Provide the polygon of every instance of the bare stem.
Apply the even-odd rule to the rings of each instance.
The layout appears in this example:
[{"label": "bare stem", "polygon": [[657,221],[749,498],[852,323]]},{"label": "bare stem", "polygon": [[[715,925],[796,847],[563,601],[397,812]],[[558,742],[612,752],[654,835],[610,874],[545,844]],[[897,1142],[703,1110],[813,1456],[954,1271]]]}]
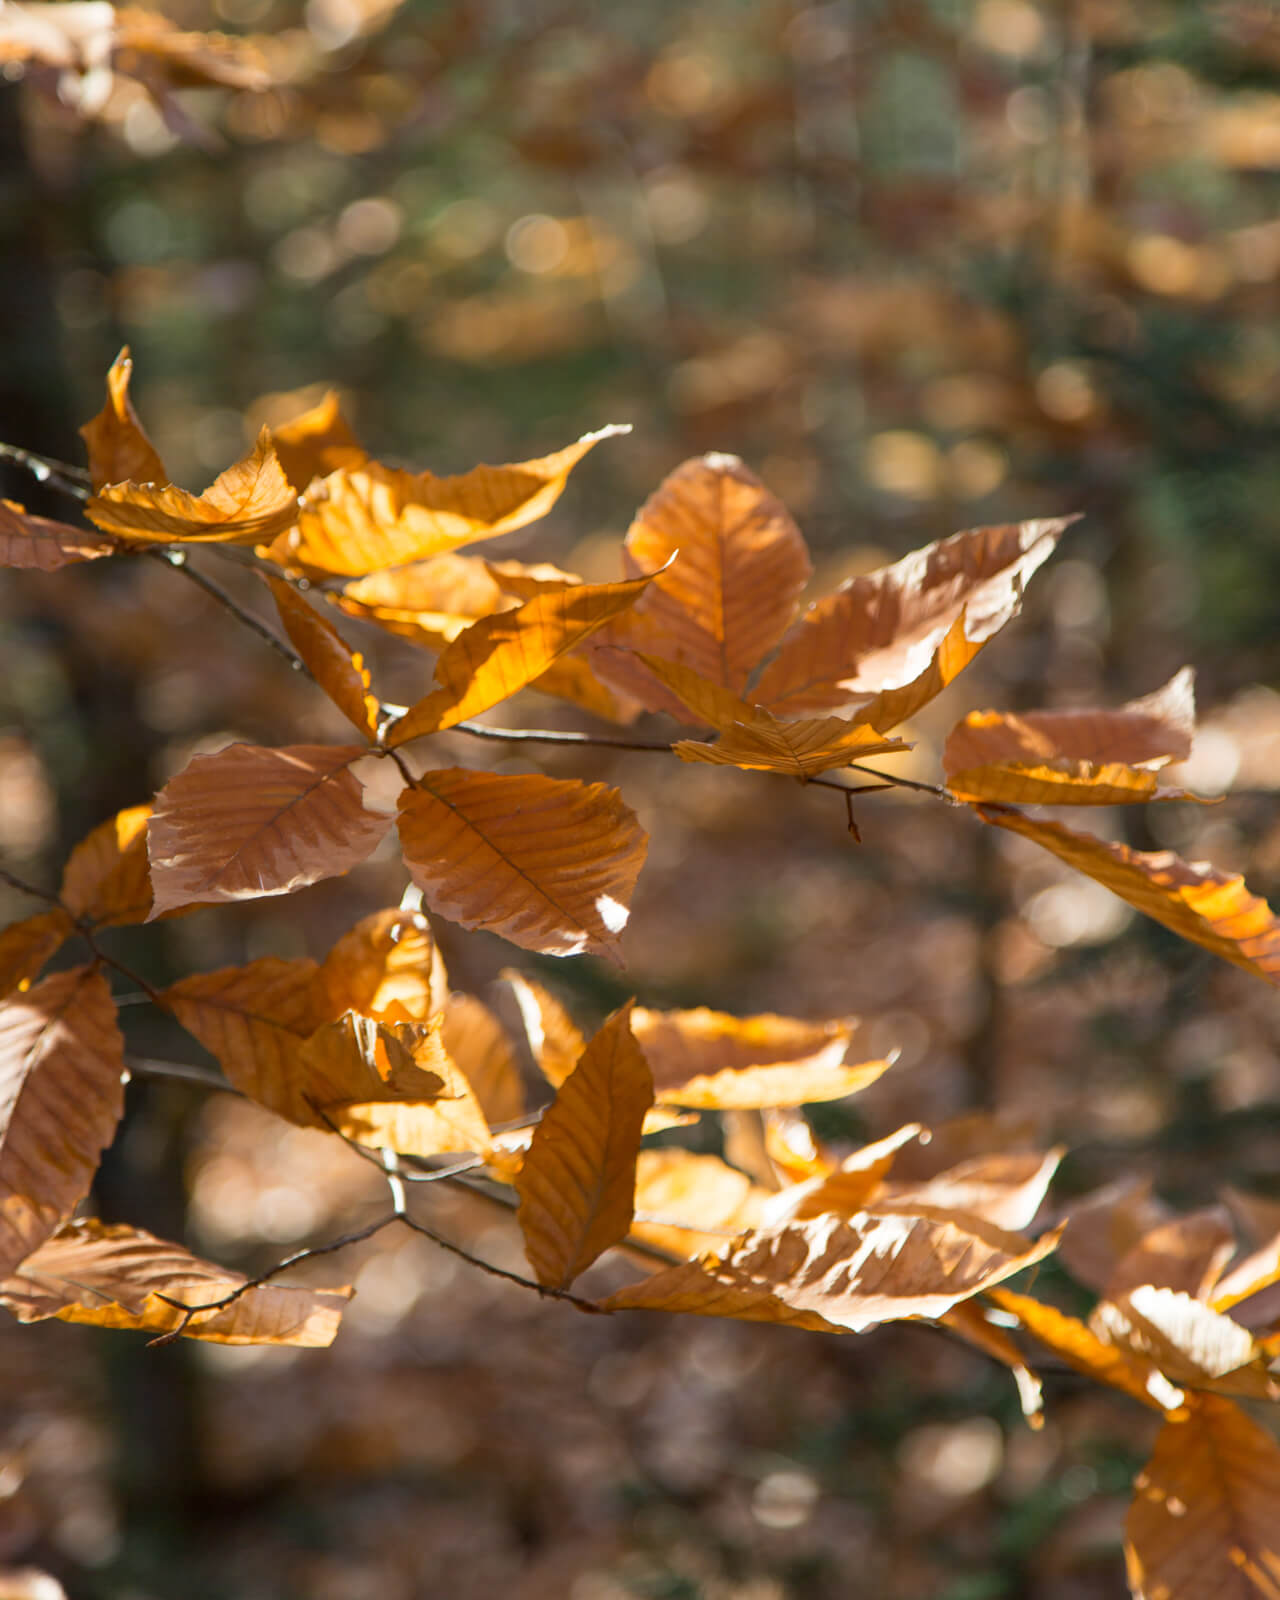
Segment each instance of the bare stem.
[{"label": "bare stem", "polygon": [[57,894],[31,884],[6,869],[0,867],[0,880],[22,893],[41,900],[55,907],[61,908],[61,902]]},{"label": "bare stem", "polygon": [[185,551],[151,548],[143,553],[163,563],[195,584],[238,620],[262,639],[296,671],[310,677],[310,672],[300,656],[257,617],[245,609],[224,589],[188,563]]},{"label": "bare stem", "polygon": [[146,1057],[126,1056],[125,1063],[131,1074],[141,1077],[184,1082],[212,1091],[243,1097],[241,1092],[222,1076],[197,1065]]},{"label": "bare stem", "polygon": [[628,751],[651,752],[669,752],[673,747],[671,741],[650,741],[632,740],[572,731],[500,728],[464,720],[444,731],[468,734],[478,738],[511,742],[537,742],[553,744],[610,748]]},{"label": "bare stem", "polygon": [[12,445],[0,443],[0,459],[10,461],[27,472],[38,482],[59,490],[83,502],[89,499],[92,493],[92,477],[85,469]]}]

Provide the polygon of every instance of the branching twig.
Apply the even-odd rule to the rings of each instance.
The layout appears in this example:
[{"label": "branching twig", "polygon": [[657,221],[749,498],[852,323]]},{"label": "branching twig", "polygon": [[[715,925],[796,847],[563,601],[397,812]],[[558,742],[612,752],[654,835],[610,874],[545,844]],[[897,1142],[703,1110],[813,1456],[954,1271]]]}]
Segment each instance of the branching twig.
[{"label": "branching twig", "polygon": [[163,563],[195,584],[238,620],[261,638],[296,671],[310,677],[310,671],[300,656],[262,621],[244,608],[224,589],[188,563],[185,551],[165,548],[151,548],[142,553]]},{"label": "branching twig", "polygon": [[87,470],[16,446],[0,443],[0,459],[10,461],[30,474],[37,482],[55,488],[81,501],[89,500],[93,490],[92,479]]}]

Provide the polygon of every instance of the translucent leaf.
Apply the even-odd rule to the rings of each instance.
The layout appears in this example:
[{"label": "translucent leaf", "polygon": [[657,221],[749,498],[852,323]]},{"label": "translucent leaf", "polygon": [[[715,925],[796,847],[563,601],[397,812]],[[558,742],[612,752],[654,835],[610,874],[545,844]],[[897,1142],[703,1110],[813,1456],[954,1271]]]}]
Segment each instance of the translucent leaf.
[{"label": "translucent leaf", "polygon": [[362,734],[376,739],[380,709],[379,702],[369,691],[369,674],[360,655],[351,651],[331,623],[298,595],[291,585],[281,580],[268,577],[267,582],[290,640],[323,691]]},{"label": "translucent leaf", "polygon": [[[444,1089],[448,1063],[441,1040],[439,1024],[387,1023],[349,1012],[317,1029],[298,1050],[298,1077],[291,1089],[317,1111],[349,1103],[380,1100],[422,1102],[436,1101]],[[324,1119],[313,1114],[309,1120],[314,1125],[325,1126]]]},{"label": "translucent leaf", "polygon": [[0,1274],[8,1274],[47,1238],[88,1192],[104,1149],[111,1141],[123,1109],[123,1045],[109,988],[101,973],[82,967],[57,973],[24,993],[12,995],[0,1005]]},{"label": "translucent leaf", "polygon": [[1173,1383],[1189,1386],[1211,1386],[1263,1398],[1280,1398],[1280,1391],[1266,1375],[1263,1352],[1250,1333],[1225,1314],[1216,1311],[1180,1291],[1147,1285],[1098,1303],[1090,1317],[1090,1326],[1103,1340],[1150,1359]]},{"label": "translucent leaf", "polygon": [[967,632],[966,613],[962,611],[936,646],[927,664],[919,674],[904,685],[885,688],[869,700],[857,702],[855,720],[867,723],[881,732],[894,728],[916,715],[939,694],[976,658],[985,641],[971,639]]},{"label": "translucent leaf", "polygon": [[522,1116],[525,1110],[524,1086],[511,1042],[498,1020],[484,1004],[471,995],[453,994],[449,998],[442,1016],[442,1039],[447,1052],[469,1083],[490,1125],[512,1121]]},{"label": "translucent leaf", "polygon": [[333,945],[318,972],[328,1014],[333,1019],[350,1010],[381,1021],[426,1021],[443,1006],[448,986],[439,982],[442,969],[425,916],[395,907],[368,915]]},{"label": "translucent leaf", "polygon": [[925,1182],[905,1185],[889,1184],[878,1197],[877,1204],[909,1208],[919,1205],[965,1211],[1012,1231],[1028,1228],[1037,1216],[1065,1150],[1059,1147],[1047,1152],[1000,1153],[968,1160]]},{"label": "translucent leaf", "polygon": [[369,457],[359,444],[341,411],[337,393],[331,390],[313,407],[271,431],[271,441],[288,482],[300,494],[307,489],[313,479],[324,477],[337,470],[359,468]]},{"label": "translucent leaf", "polygon": [[724,1248],[727,1242],[758,1223],[769,1193],[715,1155],[696,1154],[684,1148],[641,1150],[636,1164],[635,1217],[630,1236],[681,1259]]},{"label": "translucent leaf", "polygon": [[501,975],[511,985],[518,1004],[532,1054],[540,1070],[551,1085],[558,1088],[573,1069],[585,1046],[585,1038],[561,1003],[544,988],[513,969],[505,969]]},{"label": "translucent leaf", "polygon": [[1017,812],[978,807],[983,820],[1028,837],[1176,933],[1274,985],[1280,985],[1280,927],[1266,902],[1248,892],[1242,877],[1184,861],[1172,852],[1143,853],[1068,829],[1057,823],[1032,819]]},{"label": "translucent leaf", "polygon": [[85,515],[101,529],[130,543],[208,542],[265,543],[294,522],[299,504],[271,447],[269,431],[264,429],[252,454],[227,469],[198,497],[172,484],[120,483],[102,486],[85,505]]},{"label": "translucent leaf", "polygon": [[772,1198],[765,1212],[765,1219],[770,1226],[792,1220],[805,1221],[826,1213],[848,1216],[867,1209],[879,1196],[899,1150],[925,1131],[919,1123],[909,1123],[883,1139],[865,1146],[846,1157],[835,1171],[818,1175],[784,1189]]},{"label": "translucent leaf", "polygon": [[487,1121],[479,1102],[462,1072],[452,1062],[443,1065],[444,1088],[431,1102],[407,1103],[386,1098],[330,1108],[336,1126],[345,1136],[365,1144],[426,1158],[449,1153],[473,1153],[483,1156],[489,1152],[491,1140]]},{"label": "translucent leaf", "polygon": [[1126,1523],[1126,1560],[1130,1585],[1137,1600],[1274,1600],[1280,1593],[1280,1448],[1271,1436],[1230,1402],[1211,1395],[1195,1395],[1181,1418],[1166,1421],[1151,1457],[1136,1481],[1134,1498]]},{"label": "translucent leaf", "polygon": [[68,1322],[162,1334],[181,1329],[184,1336],[225,1344],[324,1347],[333,1342],[351,1288],[322,1290],[271,1283],[250,1289],[226,1308],[199,1313],[184,1323],[184,1306],[207,1305],[234,1292],[247,1282],[243,1275],[208,1262],[139,1229],[84,1218],[64,1225],[0,1285],[0,1301],[23,1323],[55,1317]]},{"label": "translucent leaf", "polygon": [[62,910],[54,909],[13,924],[0,932],[0,999],[17,990],[26,990],[52,956],[74,931],[73,924]]},{"label": "translucent leaf", "polygon": [[1107,806],[1165,800],[1184,800],[1195,798],[1180,789],[1158,789],[1156,772],[1115,763],[1098,765],[1089,761],[1065,762],[1054,763],[995,764],[962,770],[947,779],[947,787],[957,798],[972,802],[996,802],[1020,805]]},{"label": "translucent leaf", "polygon": [[133,364],[126,345],[113,362],[106,379],[107,397],[103,410],[79,430],[87,446],[91,479],[95,488],[127,481],[160,485],[169,483],[169,475],[140,422],[128,393]]},{"label": "translucent leaf", "polygon": [[390,827],[390,815],[365,809],[361,784],[349,769],[368,749],[360,746],[293,746],[273,750],[238,743],[211,755],[197,756],[157,795],[147,835],[155,906],[152,915],[197,902],[224,902],[288,893],[324,878],[345,873],[372,853]]},{"label": "translucent leaf", "polygon": [[147,848],[147,829],[152,810],[149,804],[124,809],[94,829],[74,848],[64,867],[60,899],[72,915],[102,926],[116,926],[144,922],[152,912],[152,895]]},{"label": "translucent leaf", "polygon": [[475,556],[446,554],[395,569],[375,572],[352,583],[330,597],[335,605],[349,616],[374,623],[393,634],[429,649],[442,649],[479,618],[516,607],[517,602],[504,593],[495,580],[488,563]]},{"label": "translucent leaf", "polygon": [[996,1287],[989,1296],[996,1305],[1015,1316],[1022,1327],[1070,1366],[1098,1382],[1120,1390],[1152,1409],[1163,1410],[1180,1405],[1184,1397],[1163,1379],[1150,1359],[1104,1341],[1082,1321],[1030,1296]]},{"label": "translucent leaf", "polygon": [[118,554],[118,548],[92,532],[28,513],[16,502],[0,498],[0,567],[16,568],[52,572],[68,565]]},{"label": "translucent leaf", "polygon": [[627,922],[629,901],[645,854],[646,836],[616,790],[597,784],[452,769],[427,772],[400,795],[400,830],[406,865],[431,908],[470,928],[487,928],[527,948],[550,954],[607,953]]},{"label": "translucent leaf", "polygon": [[566,1289],[599,1255],[625,1237],[632,1223],[637,1157],[645,1113],[654,1100],[650,1072],[629,1028],[630,1005],[614,1013],[594,1036],[537,1127],[515,1185],[521,1201],[518,1216],[527,1255],[540,1284]]},{"label": "translucent leaf", "polygon": [[479,466],[459,476],[440,478],[429,472],[417,474],[392,469],[372,461],[357,469],[340,469],[309,489],[296,532],[272,552],[280,559],[309,571],[358,576],[420,560],[522,527],[544,515],[559,498],[570,471],[597,442],[627,429],[609,426],[550,456],[510,466]]},{"label": "translucent leaf", "polygon": [[1017,613],[1024,584],[1051,553],[1071,518],[979,528],[931,544],[880,570],[850,580],[831,595],[811,605],[788,634],[758,682],[755,698],[786,716],[838,710],[865,696],[904,687],[928,672],[938,647],[963,612],[967,639],[976,645],[985,642]]}]

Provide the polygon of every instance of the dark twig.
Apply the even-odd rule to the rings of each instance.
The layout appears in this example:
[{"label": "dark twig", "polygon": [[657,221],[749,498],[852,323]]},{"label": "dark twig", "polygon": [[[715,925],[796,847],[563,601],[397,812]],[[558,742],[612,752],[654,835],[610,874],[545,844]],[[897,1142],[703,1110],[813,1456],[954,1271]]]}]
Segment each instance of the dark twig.
[{"label": "dark twig", "polygon": [[165,548],[150,548],[143,553],[163,563],[187,578],[262,639],[296,671],[310,677],[310,673],[301,657],[287,644],[258,618],[244,608],[224,589],[188,563],[185,551]]},{"label": "dark twig", "polygon": [[571,731],[499,728],[464,720],[445,731],[456,733],[465,733],[479,738],[511,742],[537,742],[553,744],[610,748],[627,751],[652,752],[669,752],[673,747],[671,741],[650,741],[630,740]]},{"label": "dark twig", "polygon": [[951,805],[958,806],[963,804],[944,787],[926,783],[877,770],[858,763],[850,763],[847,770],[854,771],[894,787],[905,788],[916,792],[927,793],[942,799]]},{"label": "dark twig", "polygon": [[222,1092],[235,1096],[243,1097],[242,1092],[222,1076],[197,1065],[146,1057],[138,1057],[130,1055],[125,1058],[126,1067],[133,1076],[178,1081],[192,1084],[208,1090]]},{"label": "dark twig", "polygon": [[61,908],[61,901],[56,893],[31,884],[4,868],[0,867],[0,880],[16,890],[34,898],[39,899],[54,907]]},{"label": "dark twig", "polygon": [[30,474],[37,482],[52,487],[83,501],[90,499],[93,488],[91,475],[85,469],[12,445],[0,443],[0,459],[10,461]]}]

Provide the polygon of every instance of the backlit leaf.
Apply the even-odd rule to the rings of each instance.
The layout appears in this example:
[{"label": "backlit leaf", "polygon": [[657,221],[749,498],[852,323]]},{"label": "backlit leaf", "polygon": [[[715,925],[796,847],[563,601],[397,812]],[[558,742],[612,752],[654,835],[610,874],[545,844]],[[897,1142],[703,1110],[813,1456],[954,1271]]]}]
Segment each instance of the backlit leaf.
[{"label": "backlit leaf", "polygon": [[1174,1383],[1189,1386],[1211,1386],[1263,1398],[1280,1398],[1280,1391],[1266,1375],[1263,1351],[1249,1332],[1224,1313],[1218,1312],[1180,1291],[1144,1285],[1114,1299],[1101,1300],[1090,1315],[1090,1326],[1103,1340],[1149,1359]]},{"label": "backlit leaf", "polygon": [[438,984],[438,956],[425,916],[396,907],[366,916],[334,944],[318,970],[329,1018],[337,1018],[348,1010],[385,1022],[424,1022],[442,1006],[448,987]]},{"label": "backlit leaf", "polygon": [[513,969],[506,969],[501,975],[511,986],[518,1004],[532,1054],[543,1075],[553,1087],[559,1087],[569,1075],[585,1047],[585,1038],[561,1003],[544,988]]},{"label": "backlit leaf", "polygon": [[376,738],[380,710],[379,702],[369,691],[369,674],[360,655],[351,651],[331,623],[299,596],[292,586],[282,580],[268,577],[267,582],[290,640],[323,691],[358,730],[371,738]]},{"label": "backlit leaf", "polygon": [[426,772],[400,795],[400,830],[406,866],[432,908],[467,927],[489,929],[527,948],[550,954],[607,953],[626,923],[629,903],[645,852],[646,836],[616,790],[597,784],[452,769]]},{"label": "backlit leaf", "polygon": [[527,1255],[540,1284],[566,1289],[599,1255],[625,1237],[632,1223],[637,1157],[645,1113],[654,1100],[650,1072],[629,1028],[630,1005],[614,1013],[594,1036],[537,1127],[515,1185],[521,1201],[518,1216]]},{"label": "backlit leaf", "polygon": [[96,490],[110,484],[127,482],[163,485],[169,483],[169,475],[140,422],[128,393],[133,365],[127,345],[119,353],[106,375],[107,399],[102,411],[79,430],[87,446],[91,479]]},{"label": "backlit leaf", "polygon": [[64,911],[56,908],[10,925],[0,933],[0,999],[16,990],[26,990],[51,957],[75,930]]},{"label": "backlit leaf", "polygon": [[237,743],[212,755],[197,756],[157,795],[147,837],[156,916],[169,909],[199,902],[222,902],[290,893],[299,887],[351,870],[371,853],[390,827],[390,815],[365,809],[361,784],[349,769],[368,750],[360,746],[298,746],[269,749]]},{"label": "backlit leaf", "polygon": [[314,479],[324,477],[340,468],[355,469],[368,460],[368,455],[359,444],[341,411],[338,394],[329,390],[316,405],[271,432],[271,441],[288,482],[300,495]]},{"label": "backlit leaf", "polygon": [[1071,518],[980,528],[931,544],[876,572],[853,578],[832,594],[810,606],[788,634],[758,683],[756,698],[776,712],[792,715],[839,710],[866,696],[904,687],[928,672],[938,647],[963,612],[967,639],[974,644],[984,643],[1017,613],[1024,584],[1051,553]]},{"label": "backlit leaf", "polygon": [[19,503],[0,498],[0,567],[5,567],[52,572],[68,565],[118,554],[119,548],[91,531],[27,513]]},{"label": "backlit leaf", "polygon": [[297,499],[271,447],[269,430],[263,430],[253,453],[227,469],[199,497],[170,484],[128,482],[103,485],[85,505],[85,515],[101,529],[130,543],[206,542],[265,543],[292,524],[297,514]]},{"label": "backlit leaf", "polygon": [[109,988],[101,973],[82,967],[58,973],[25,992],[10,995],[0,1006],[0,1275],[7,1275],[49,1236],[87,1194],[104,1149],[111,1141],[123,1108],[123,1045]]},{"label": "backlit leaf", "polygon": [[318,1028],[299,1049],[297,1056],[298,1074],[290,1088],[313,1109],[312,1125],[325,1126],[324,1118],[314,1113],[351,1102],[382,1101],[432,1102],[444,1090],[448,1062],[441,1042],[439,1025],[377,1021],[350,1011]]},{"label": "backlit leaf", "polygon": [[1137,1479],[1135,1496],[1126,1521],[1126,1560],[1130,1587],[1138,1600],[1274,1600],[1280,1595],[1280,1450],[1272,1436],[1230,1402],[1212,1395],[1190,1396],[1185,1416],[1165,1422],[1152,1455]]},{"label": "backlit leaf", "polygon": [[1097,765],[1088,761],[1055,763],[995,764],[966,769],[948,777],[947,788],[959,799],[974,802],[994,802],[1023,805],[1066,805],[1105,806],[1191,798],[1184,790],[1158,790],[1156,772],[1115,763]]},{"label": "backlit leaf", "polygon": [[272,551],[276,558],[309,571],[358,576],[417,561],[522,527],[544,515],[559,498],[570,471],[597,442],[627,429],[609,426],[548,457],[508,466],[479,466],[454,478],[400,471],[371,461],[359,468],[338,470],[309,488],[296,532]]},{"label": "backlit leaf", "polygon": [[867,723],[881,732],[894,728],[916,715],[939,694],[976,658],[985,641],[972,639],[967,632],[966,613],[962,612],[939,641],[930,658],[918,675],[903,685],[887,687],[868,700],[857,703],[854,715],[855,721]]},{"label": "backlit leaf", "polygon": [[790,1221],[805,1221],[828,1212],[848,1216],[867,1209],[879,1196],[899,1150],[925,1131],[919,1123],[909,1123],[883,1139],[863,1147],[844,1159],[835,1171],[818,1175],[784,1189],[771,1198],[764,1217],[770,1225]]},{"label": "backlit leaf", "polygon": [[724,1248],[727,1242],[759,1222],[769,1192],[752,1183],[751,1179],[714,1155],[696,1154],[684,1148],[640,1150],[636,1171],[635,1214],[630,1236],[681,1259]]},{"label": "backlit leaf", "polygon": [[1242,877],[1184,861],[1171,851],[1145,853],[1068,829],[1059,823],[1032,819],[1015,811],[978,807],[983,820],[1025,836],[1111,890],[1134,907],[1180,935],[1274,985],[1280,985],[1280,927],[1266,902],[1248,892]]},{"label": "backlit leaf", "polygon": [[1165,1221],[1148,1231],[1117,1261],[1106,1282],[1105,1296],[1113,1299],[1145,1284],[1182,1291],[1197,1299],[1208,1299],[1225,1265],[1235,1252],[1235,1238],[1228,1212],[1219,1205]]},{"label": "backlit leaf", "polygon": [[147,829],[151,811],[149,804],[126,808],[91,831],[73,850],[64,867],[60,899],[72,915],[103,927],[145,922],[153,909],[147,846]]},{"label": "backlit leaf", "polygon": [[1081,1321],[1036,1298],[1001,1288],[990,1290],[990,1297],[997,1306],[1015,1316],[1022,1327],[1043,1345],[1075,1369],[1099,1382],[1124,1392],[1152,1409],[1164,1410],[1181,1404],[1184,1397],[1162,1377],[1150,1359],[1105,1341]]},{"label": "backlit leaf", "polygon": [[488,563],[475,556],[445,554],[391,570],[378,571],[349,584],[330,598],[347,615],[374,623],[390,633],[429,649],[442,649],[478,619],[503,610],[514,609],[518,602],[506,595],[495,580]]},{"label": "backlit leaf", "polygon": [[920,1184],[888,1185],[877,1199],[877,1204],[910,1209],[918,1205],[969,1212],[1008,1230],[1028,1229],[1041,1208],[1055,1172],[1065,1152],[1062,1146],[1048,1152],[1002,1153],[971,1159]]},{"label": "backlit leaf", "polygon": [[511,1041],[496,1017],[483,1003],[471,995],[457,993],[450,996],[442,1016],[442,1039],[449,1056],[466,1077],[490,1125],[512,1121],[522,1116],[525,1109],[524,1087]]},{"label": "backlit leaf", "polygon": [[162,1334],[181,1329],[184,1336],[225,1344],[323,1347],[333,1342],[350,1288],[322,1290],[271,1283],[251,1288],[225,1308],[199,1313],[184,1323],[183,1306],[207,1305],[237,1291],[247,1281],[243,1275],[208,1262],[139,1229],[84,1218],[64,1225],[0,1284],[0,1302],[23,1323],[55,1317],[68,1322]]},{"label": "backlit leaf", "polygon": [[365,1144],[382,1147],[425,1158],[448,1153],[488,1154],[491,1142],[487,1120],[472,1087],[458,1067],[445,1056],[442,1060],[433,1055],[433,1068],[442,1079],[442,1087],[430,1102],[410,1103],[385,1097],[329,1109],[335,1125],[345,1136]]}]

